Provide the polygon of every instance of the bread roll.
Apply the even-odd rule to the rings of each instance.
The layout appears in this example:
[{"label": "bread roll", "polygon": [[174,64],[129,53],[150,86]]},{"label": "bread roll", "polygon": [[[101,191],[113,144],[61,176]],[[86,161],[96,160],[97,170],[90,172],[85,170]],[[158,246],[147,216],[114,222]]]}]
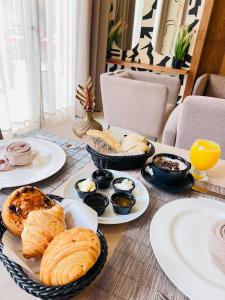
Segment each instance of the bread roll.
[{"label": "bread roll", "polygon": [[54,205],[54,201],[49,200],[42,191],[37,188],[30,186],[26,186],[16,190],[8,196],[7,200],[4,203],[2,209],[2,217],[5,224],[8,230],[13,234],[17,236],[21,235],[23,228],[23,224],[27,217],[30,211],[48,208],[50,208]]},{"label": "bread roll", "polygon": [[54,238],[48,246],[44,253],[41,261],[40,272],[40,281],[45,285],[49,286],[53,286],[64,285],[74,281],[85,275],[88,271],[96,262],[100,254],[101,248],[99,239],[96,233],[91,230],[83,228],[72,228],[61,233]]},{"label": "bread roll", "polygon": [[26,258],[41,257],[50,242],[60,233],[66,230],[64,218],[64,209],[60,206],[56,205],[50,209],[45,210],[41,210],[31,211],[28,216],[23,225],[24,228],[21,235],[22,241],[22,246],[23,256]]},{"label": "bread roll", "polygon": [[141,151],[146,152],[148,149],[147,141],[145,137],[135,133],[130,133],[123,139],[122,144],[122,150],[125,152],[136,152]]},{"label": "bread roll", "polygon": [[86,134],[85,140],[89,145],[91,147],[97,151],[98,152],[105,154],[110,154],[112,151],[112,153],[121,152],[122,150],[121,145],[109,132],[105,131],[92,130],[88,130]]}]

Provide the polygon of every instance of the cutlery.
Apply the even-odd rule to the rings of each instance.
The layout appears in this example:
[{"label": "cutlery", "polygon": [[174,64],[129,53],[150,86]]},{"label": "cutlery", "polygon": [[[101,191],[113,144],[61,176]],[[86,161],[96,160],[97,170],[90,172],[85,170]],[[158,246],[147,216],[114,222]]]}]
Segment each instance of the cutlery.
[{"label": "cutlery", "polygon": [[208,190],[204,188],[194,185],[193,184],[192,190],[196,191],[200,193],[215,197],[217,197],[221,199],[225,200],[225,195],[219,193],[214,191]]}]

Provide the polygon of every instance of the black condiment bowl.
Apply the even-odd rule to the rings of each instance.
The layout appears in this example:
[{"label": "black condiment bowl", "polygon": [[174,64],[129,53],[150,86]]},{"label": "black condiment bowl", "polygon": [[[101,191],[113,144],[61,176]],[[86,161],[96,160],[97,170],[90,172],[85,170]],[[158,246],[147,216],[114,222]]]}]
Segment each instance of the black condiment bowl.
[{"label": "black condiment bowl", "polygon": [[77,192],[79,197],[82,199],[86,196],[91,194],[96,193],[96,191],[98,190],[97,186],[96,189],[94,191],[90,192],[84,192],[79,190],[79,188],[78,184],[83,181],[87,179],[80,179],[80,180],[76,182],[74,186]]},{"label": "black condiment bowl", "polygon": [[83,202],[84,203],[89,206],[97,212],[98,216],[100,216],[104,213],[105,209],[108,205],[109,204],[109,200],[108,197],[103,194],[99,193],[93,193],[95,194],[90,194],[84,197]]},{"label": "black condiment bowl", "polygon": [[113,179],[113,175],[110,171],[103,169],[98,169],[92,173],[92,178],[93,180],[96,184],[98,188],[103,189],[104,189],[108,188],[110,184]]},{"label": "black condiment bowl", "polygon": [[[113,206],[114,212],[118,214],[125,215],[130,213],[132,209],[136,202],[136,201],[135,197],[131,194],[127,192],[117,192],[111,195],[111,202]],[[128,206],[121,206],[116,203],[116,199],[119,197],[123,197],[126,198],[130,200],[130,205]]]},{"label": "black condiment bowl", "polygon": [[[191,167],[191,163],[186,160],[183,158],[174,154],[165,153],[161,153],[154,156],[152,162],[152,167],[153,173],[158,180],[163,183],[173,183],[182,180],[188,173]],[[179,160],[180,161],[186,165],[186,168],[181,170],[169,170],[165,168],[164,168],[158,164],[157,165],[157,160],[161,158],[168,158]]]},{"label": "black condiment bowl", "polygon": [[[131,193],[135,188],[135,183],[129,178],[123,177],[119,177],[115,179],[114,179],[112,183],[113,187],[116,193],[117,192],[126,192]],[[124,179],[127,179],[131,181],[133,185],[133,187],[129,190],[122,190],[116,187],[115,184],[121,183]]]}]

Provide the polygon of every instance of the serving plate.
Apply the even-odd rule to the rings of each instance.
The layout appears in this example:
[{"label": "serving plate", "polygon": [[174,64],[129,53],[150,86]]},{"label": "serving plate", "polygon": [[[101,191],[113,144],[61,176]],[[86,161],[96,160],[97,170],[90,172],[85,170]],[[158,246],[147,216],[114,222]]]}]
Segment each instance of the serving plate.
[{"label": "serving plate", "polygon": [[193,300],[220,300],[225,299],[225,276],[213,263],[208,248],[208,236],[211,226],[217,221],[221,219],[225,219],[225,204],[219,201],[203,198],[187,198],[171,202],[165,205],[156,212],[151,223],[150,230],[150,238],[153,251],[161,267],[170,280],[188,297]]},{"label": "serving plate", "polygon": [[[102,232],[98,228],[97,232],[96,232],[99,238],[101,246],[101,251],[100,255],[98,259],[92,268],[83,276],[77,280],[68,284],[60,286],[45,286],[40,283],[29,278],[26,272],[22,269],[20,265],[12,261],[6,256],[2,253],[3,245],[1,241],[3,235],[6,229],[0,214],[0,259],[10,275],[17,285],[22,289],[28,293],[36,297],[47,300],[64,300],[69,299],[77,294],[93,281],[97,276],[100,272],[104,266],[107,256],[108,252],[108,248],[106,240]],[[52,199],[60,202],[64,199],[58,196],[52,195],[47,195]]]},{"label": "serving plate", "polygon": [[[135,184],[135,188],[132,193],[136,199],[136,203],[132,210],[129,214],[125,215],[121,215],[117,214],[113,211],[113,207],[111,203],[106,207],[104,214],[98,217],[98,222],[101,224],[119,224],[128,222],[133,220],[137,218],[143,214],[147,208],[149,204],[149,195],[147,190],[141,182],[132,176],[121,171],[109,170],[113,173],[114,179],[120,177],[125,177],[131,179]],[[74,187],[75,184],[79,179],[91,177],[91,172],[85,174],[72,176],[69,180],[65,183],[63,191],[63,197],[66,198],[74,199],[78,201],[83,201],[78,196],[76,191]],[[102,193],[109,197],[114,193],[114,190],[111,183],[109,189],[98,189],[98,192]]]},{"label": "serving plate", "polygon": [[61,169],[64,164],[66,160],[66,155],[63,149],[57,145],[51,142],[41,139],[29,138],[25,138],[19,139],[4,140],[0,141],[0,158],[4,157],[4,153],[7,145],[11,143],[15,140],[16,141],[22,140],[30,144],[32,149],[36,154],[31,164],[24,166],[16,167],[10,170],[0,172],[0,188],[15,187],[29,184],[37,182],[45,179],[49,177],[54,174]]}]

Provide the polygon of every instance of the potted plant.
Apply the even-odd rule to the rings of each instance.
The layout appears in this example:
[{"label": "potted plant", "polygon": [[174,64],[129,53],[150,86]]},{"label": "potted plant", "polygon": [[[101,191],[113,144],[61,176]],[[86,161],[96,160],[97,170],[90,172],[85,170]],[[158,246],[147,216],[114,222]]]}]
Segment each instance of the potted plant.
[{"label": "potted plant", "polygon": [[103,128],[102,126],[98,121],[94,120],[92,115],[94,110],[95,102],[95,90],[92,83],[91,77],[89,77],[87,82],[85,86],[78,85],[78,87],[76,91],[76,98],[80,103],[83,107],[85,111],[85,114],[84,119],[76,121],[74,125],[73,126],[73,131],[77,136],[81,137],[86,134],[87,131],[91,129],[101,130],[102,132]]},{"label": "potted plant", "polygon": [[190,43],[191,38],[193,33],[189,31],[189,30],[188,26],[182,26],[178,34],[175,45],[174,52],[174,56],[172,62],[172,67],[178,69],[180,69],[182,65],[186,54],[187,54]]},{"label": "potted plant", "polygon": [[118,44],[120,36],[125,29],[126,29],[127,25],[123,22],[120,19],[117,23],[113,23],[115,22],[111,20],[109,23],[108,30],[107,50],[107,58],[110,58],[110,51],[112,47],[113,42],[117,43]]}]

